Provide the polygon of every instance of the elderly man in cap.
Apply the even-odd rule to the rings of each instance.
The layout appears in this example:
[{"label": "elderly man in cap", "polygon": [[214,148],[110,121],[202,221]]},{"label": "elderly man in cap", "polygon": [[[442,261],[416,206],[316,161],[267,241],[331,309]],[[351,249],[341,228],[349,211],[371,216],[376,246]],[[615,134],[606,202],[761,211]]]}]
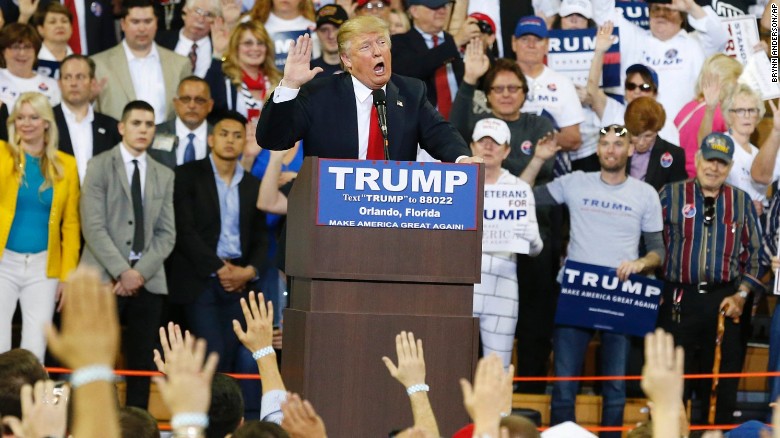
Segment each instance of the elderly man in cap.
[{"label": "elderly man in cap", "polygon": [[544,20],[537,16],[525,16],[518,21],[512,41],[512,47],[517,56],[517,62],[526,78],[529,90],[521,112],[549,115],[560,132],[557,138],[557,143],[565,151],[577,150],[582,142],[579,124],[586,120],[583,110],[572,81],[565,76],[546,66],[544,61],[549,49],[548,30]]},{"label": "elderly man in cap", "polygon": [[451,106],[464,73],[464,66],[459,49],[467,44],[471,39],[480,37],[481,32],[476,19],[469,17],[455,36],[444,32],[451,12],[451,0],[409,0],[408,12],[413,22],[413,27],[409,32],[392,36],[392,53],[394,60],[393,66],[396,73],[420,79],[426,83],[428,100],[436,107],[445,119],[449,119]]},{"label": "elderly man in cap", "polygon": [[[759,271],[760,232],[755,209],[749,195],[725,183],[731,168],[735,146],[730,137],[719,133],[713,133],[705,137],[696,156],[696,177],[690,180],[667,185],[659,192],[663,211],[666,256],[662,269],[666,281],[659,316],[659,325],[674,335],[675,342],[685,348],[685,373],[709,373],[713,370],[715,341],[718,336],[718,316],[721,312],[726,316],[722,335],[720,372],[741,372],[746,344],[741,333],[740,316],[745,324],[749,320],[752,303],[751,292],[762,289]],[[738,383],[737,379],[722,379],[717,390],[716,425],[733,423]],[[712,381],[704,379],[686,380],[685,399],[695,393],[702,405],[700,413],[707,413]],[[708,419],[703,414],[700,418],[692,418],[692,423],[702,423]]]},{"label": "elderly man in cap", "polygon": [[316,27],[316,32],[320,43],[322,56],[311,61],[311,68],[319,67],[323,70],[314,77],[319,77],[326,76],[343,72],[340,61],[337,37],[338,31],[342,24],[349,19],[347,12],[340,6],[336,4],[322,6],[317,12]]}]

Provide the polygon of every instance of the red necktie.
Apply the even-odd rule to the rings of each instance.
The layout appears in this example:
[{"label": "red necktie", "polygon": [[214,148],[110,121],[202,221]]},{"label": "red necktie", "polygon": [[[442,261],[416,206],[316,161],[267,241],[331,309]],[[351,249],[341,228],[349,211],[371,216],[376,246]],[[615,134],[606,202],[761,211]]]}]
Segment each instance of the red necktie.
[{"label": "red necktie", "polygon": [[72,34],[68,42],[69,45],[75,54],[81,54],[82,52],[80,37],[80,30],[75,2],[74,0],[64,0],[64,5],[70,12],[72,16]]},{"label": "red necktie", "polygon": [[380,129],[377,108],[373,104],[370,117],[370,125],[368,143],[368,147],[366,159],[369,160],[385,160],[384,151],[384,141]]},{"label": "red necktie", "polygon": [[[437,106],[439,111],[445,119],[449,119],[450,112],[452,104],[452,99],[447,76],[447,68],[445,64],[436,70],[435,75],[435,84],[437,99]],[[439,38],[434,35],[433,37],[433,46],[437,48]]]}]

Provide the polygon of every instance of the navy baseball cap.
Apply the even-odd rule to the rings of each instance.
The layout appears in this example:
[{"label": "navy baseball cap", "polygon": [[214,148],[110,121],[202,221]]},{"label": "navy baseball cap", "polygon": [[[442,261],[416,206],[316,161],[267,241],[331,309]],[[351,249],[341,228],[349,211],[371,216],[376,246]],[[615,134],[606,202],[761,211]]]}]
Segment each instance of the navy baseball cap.
[{"label": "navy baseball cap", "polygon": [[334,4],[330,4],[322,7],[317,11],[316,18],[316,27],[318,28],[325,24],[333,24],[337,29],[349,18],[347,12],[340,5]]},{"label": "navy baseball cap", "polygon": [[421,5],[427,7],[431,9],[438,9],[450,3],[454,3],[454,0],[408,0],[408,6]]},{"label": "navy baseball cap", "polygon": [[518,22],[514,34],[515,37],[520,37],[527,34],[531,34],[543,39],[548,38],[548,31],[546,23],[540,16],[524,16]]},{"label": "navy baseball cap", "polygon": [[634,73],[644,73],[650,76],[654,84],[656,91],[659,87],[659,83],[658,76],[655,70],[650,67],[643,64],[633,64],[626,69],[626,76],[630,75]]},{"label": "navy baseball cap", "polygon": [[728,136],[724,134],[715,132],[708,135],[703,139],[700,150],[704,159],[707,160],[717,159],[723,161],[728,164],[732,162],[735,149],[734,141]]}]

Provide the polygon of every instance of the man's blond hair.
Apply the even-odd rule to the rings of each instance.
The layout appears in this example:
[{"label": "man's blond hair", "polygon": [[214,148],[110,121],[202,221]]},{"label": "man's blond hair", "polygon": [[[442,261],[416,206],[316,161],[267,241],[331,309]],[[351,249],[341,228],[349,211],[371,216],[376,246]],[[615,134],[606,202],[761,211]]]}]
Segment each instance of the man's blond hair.
[{"label": "man's blond hair", "polygon": [[383,20],[374,16],[360,16],[344,22],[339,29],[337,37],[338,47],[340,55],[345,54],[349,51],[352,41],[358,36],[371,33],[376,33],[384,35],[387,40],[388,48],[390,44],[390,36],[388,24]]}]

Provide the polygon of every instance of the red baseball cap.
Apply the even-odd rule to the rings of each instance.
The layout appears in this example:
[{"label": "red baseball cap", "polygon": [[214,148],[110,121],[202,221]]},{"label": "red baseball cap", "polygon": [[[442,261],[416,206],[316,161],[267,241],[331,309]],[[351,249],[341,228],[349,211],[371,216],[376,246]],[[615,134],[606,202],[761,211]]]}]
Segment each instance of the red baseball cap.
[{"label": "red baseball cap", "polygon": [[491,28],[494,35],[496,32],[496,26],[492,18],[485,14],[479,12],[475,12],[467,16],[477,20],[486,22]]}]

